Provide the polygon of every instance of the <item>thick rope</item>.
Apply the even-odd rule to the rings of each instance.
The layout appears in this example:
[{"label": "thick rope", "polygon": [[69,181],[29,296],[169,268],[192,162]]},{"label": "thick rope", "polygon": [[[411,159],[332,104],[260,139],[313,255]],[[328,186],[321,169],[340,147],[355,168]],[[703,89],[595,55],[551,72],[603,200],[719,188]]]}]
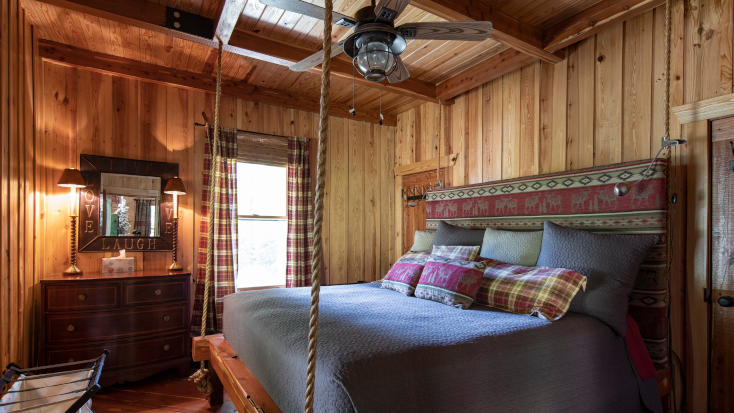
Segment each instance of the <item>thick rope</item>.
[{"label": "thick rope", "polygon": [[[211,150],[212,161],[210,173],[209,192],[208,227],[207,252],[204,299],[203,303],[201,329],[201,338],[204,339],[206,335],[206,330],[210,292],[213,254],[214,223],[215,217],[214,211],[216,182],[216,174],[218,170],[219,158],[218,152],[219,138],[219,131],[221,83],[222,42],[219,38],[217,73],[217,80],[215,100],[215,108],[214,135]],[[205,361],[201,361],[199,370],[188,379],[196,382],[200,391],[206,395],[210,395],[213,391],[213,386],[209,377]]]},{"label": "thick rope", "polygon": [[441,136],[442,114],[442,104],[439,98],[439,118],[438,122],[437,157],[437,182],[438,188],[443,188],[443,183],[440,178],[441,178],[440,172],[441,144]]},{"label": "thick rope", "polygon": [[322,84],[320,107],[319,139],[317,169],[317,182],[315,200],[312,265],[312,278],[308,346],[307,386],[305,398],[305,412],[313,413],[317,341],[318,335],[318,325],[321,259],[322,249],[322,229],[325,188],[326,162],[329,119],[328,115],[330,83],[331,47],[331,36],[332,14],[333,7],[332,0],[325,0],[323,47]]}]

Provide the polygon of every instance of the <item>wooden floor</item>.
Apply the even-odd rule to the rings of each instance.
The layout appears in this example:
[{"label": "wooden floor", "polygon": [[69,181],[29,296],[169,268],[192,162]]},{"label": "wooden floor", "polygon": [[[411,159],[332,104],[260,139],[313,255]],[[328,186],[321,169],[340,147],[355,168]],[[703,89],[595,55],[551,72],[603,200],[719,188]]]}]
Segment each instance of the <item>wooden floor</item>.
[{"label": "wooden floor", "polygon": [[92,409],[97,413],[107,413],[112,412],[121,413],[156,412],[167,413],[176,412],[185,413],[206,412],[235,413],[236,409],[226,394],[224,405],[216,407],[209,407],[208,401],[197,389],[196,385],[185,378],[180,378],[176,370],[171,370],[157,374],[147,379],[132,383],[118,384],[103,389],[93,398]]}]

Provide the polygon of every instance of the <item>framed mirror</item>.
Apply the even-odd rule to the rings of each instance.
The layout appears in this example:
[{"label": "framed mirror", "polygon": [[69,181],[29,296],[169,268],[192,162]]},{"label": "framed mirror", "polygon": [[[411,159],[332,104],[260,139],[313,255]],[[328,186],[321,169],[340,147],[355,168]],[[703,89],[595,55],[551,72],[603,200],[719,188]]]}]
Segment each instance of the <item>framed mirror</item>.
[{"label": "framed mirror", "polygon": [[173,243],[173,213],[172,196],[162,193],[168,180],[178,175],[178,163],[155,162],[89,155],[80,155],[80,169],[87,186],[80,190],[79,217],[79,252],[110,252],[123,249],[131,251],[171,251]]}]

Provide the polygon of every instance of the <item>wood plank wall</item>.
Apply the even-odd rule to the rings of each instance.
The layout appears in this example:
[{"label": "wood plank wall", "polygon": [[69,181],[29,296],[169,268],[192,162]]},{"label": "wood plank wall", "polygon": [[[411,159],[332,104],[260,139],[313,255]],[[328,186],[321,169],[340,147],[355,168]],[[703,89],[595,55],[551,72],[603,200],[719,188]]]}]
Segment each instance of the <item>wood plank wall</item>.
[{"label": "wood plank wall", "polygon": [[[665,10],[663,6],[605,30],[566,49],[566,60],[555,65],[537,62],[460,95],[444,119],[449,122],[446,153],[459,152],[459,158],[449,173],[449,183],[455,186],[651,158],[660,147],[664,129],[664,46]],[[690,142],[678,150],[678,164],[687,166],[687,246],[675,254],[687,268],[671,278],[671,317],[673,325],[673,348],[685,363],[688,411],[707,411],[708,367],[709,307],[703,300],[703,288],[708,286],[707,246],[709,145],[706,122],[684,126],[682,133]],[[672,17],[671,102],[673,106],[732,93],[732,49],[734,4],[730,1],[708,3],[701,0],[673,0]],[[437,105],[424,104],[399,115],[396,135],[395,162],[397,166],[435,157],[435,130]],[[396,214],[396,245],[402,245],[402,216]],[[674,117],[671,127],[672,138],[681,137],[681,129]],[[682,394],[678,377],[678,402]]]},{"label": "wood plank wall", "polygon": [[34,288],[40,277],[39,264],[43,256],[33,239],[44,235],[35,224],[43,215],[42,197],[37,196],[39,189],[36,173],[41,166],[35,160],[35,154],[41,144],[35,131],[34,114],[37,91],[34,84],[34,75],[38,69],[37,39],[23,9],[17,0],[0,0],[0,144],[1,148],[0,171],[0,256],[0,367],[12,362],[27,366],[35,348],[25,339],[34,335]]},{"label": "wood plank wall", "polygon": [[[67,191],[54,185],[62,168],[78,165],[80,154],[88,154],[180,163],[180,175],[189,193],[180,198],[179,264],[194,272],[198,245],[201,201],[202,154],[205,130],[193,123],[204,123],[201,111],[213,119],[214,108],[213,95],[67,67],[45,60],[42,80],[44,115],[42,122],[46,147],[43,160],[48,166],[49,203],[45,223],[48,236],[40,241],[45,249],[43,275],[61,271],[69,264]],[[393,179],[391,172],[395,127],[381,126],[340,118],[332,118],[329,145],[326,204],[328,209],[324,229],[326,238],[325,281],[333,284],[380,279],[392,265],[393,252],[391,220],[380,218],[391,216]],[[224,127],[285,136],[295,135],[316,138],[318,131],[318,114],[222,97],[220,121]],[[171,252],[134,252],[137,269],[162,269],[170,263]],[[103,257],[114,253],[80,253],[79,266],[85,272],[100,271]],[[312,174],[315,185],[317,140],[312,138]]]}]

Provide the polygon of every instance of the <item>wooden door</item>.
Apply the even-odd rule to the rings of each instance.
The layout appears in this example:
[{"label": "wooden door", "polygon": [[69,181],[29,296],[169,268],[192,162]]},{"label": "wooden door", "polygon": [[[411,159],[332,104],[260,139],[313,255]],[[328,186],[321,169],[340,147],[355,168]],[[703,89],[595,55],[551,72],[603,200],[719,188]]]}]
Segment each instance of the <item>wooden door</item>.
[{"label": "wooden door", "polygon": [[[402,207],[403,225],[403,242],[401,255],[405,253],[412,247],[414,240],[414,234],[416,230],[426,231],[426,206],[425,201],[415,207],[408,206],[407,202],[403,199],[401,203]],[[436,170],[403,176],[402,183],[402,187],[403,191],[407,191],[415,186],[419,189],[423,186],[427,188],[436,183]],[[445,168],[441,169],[442,180],[445,174]]]},{"label": "wooden door", "polygon": [[734,172],[730,165],[734,158],[734,117],[712,121],[711,135],[712,139],[712,164],[711,252],[711,320],[712,324],[711,351],[711,369],[710,412],[734,412],[734,324]]}]

